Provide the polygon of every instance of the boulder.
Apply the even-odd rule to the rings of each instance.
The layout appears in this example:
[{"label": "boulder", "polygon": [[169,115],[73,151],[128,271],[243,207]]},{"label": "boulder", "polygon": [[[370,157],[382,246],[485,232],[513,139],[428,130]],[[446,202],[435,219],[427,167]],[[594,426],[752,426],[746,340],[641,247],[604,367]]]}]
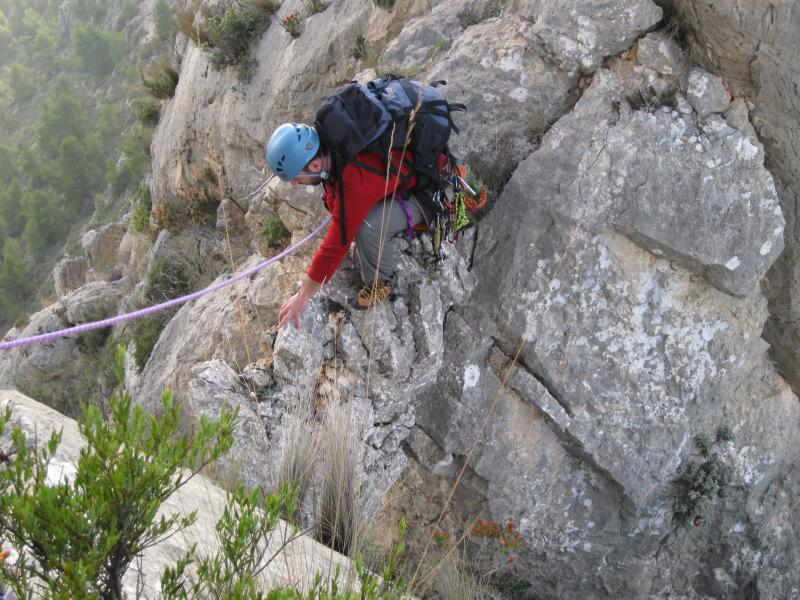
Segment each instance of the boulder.
[{"label": "boulder", "polygon": [[108,279],[111,275],[112,268],[117,265],[117,252],[126,230],[122,225],[112,223],[86,233],[81,240],[81,244],[87,259],[89,268],[93,271],[96,279]]},{"label": "boulder", "polygon": [[621,232],[656,255],[666,257],[694,271],[725,292],[741,296],[750,294],[782,250],[783,218],[772,177],[765,168],[757,140],[746,136],[717,116],[697,128],[691,119],[670,110],[618,112],[614,107],[622,85],[608,72],[600,72],[572,113],[561,120],[545,138],[541,149],[520,165],[514,178],[521,189],[541,189],[540,203],[552,213],[594,230],[611,229]]},{"label": "boulder", "polygon": [[688,76],[687,99],[701,118],[713,113],[722,113],[729,107],[731,98],[720,77],[713,75],[702,69],[692,68]]},{"label": "boulder", "polygon": [[89,283],[76,290],[60,300],[60,306],[59,310],[63,310],[66,321],[69,325],[74,325],[103,319],[115,314],[123,293],[124,282],[120,281],[106,282],[98,281]]},{"label": "boulder", "polygon": [[637,44],[637,60],[643,67],[651,69],[661,75],[669,77],[679,77],[683,72],[686,64],[682,49],[675,38],[663,32],[651,32],[639,40]]},{"label": "boulder", "polygon": [[616,55],[628,49],[640,36],[658,23],[662,17],[662,9],[649,0],[618,0],[600,3],[584,0],[571,3],[568,7],[544,0],[537,0],[527,3],[520,14],[527,19],[535,22],[532,32],[532,39],[539,53],[560,66],[569,73],[590,73],[598,69],[604,57]]},{"label": "boulder", "polygon": [[486,157],[486,171],[510,171],[532,148],[536,129],[545,127],[570,106],[570,99],[576,80],[531,50],[530,43],[533,25],[515,14],[485,21],[468,28],[454,42],[448,53],[434,64],[430,72],[430,81],[445,80],[449,82],[444,90],[450,102],[461,102],[468,106],[467,113],[454,113],[454,119],[461,132],[451,137],[450,148],[462,158],[471,152]]},{"label": "boulder", "polygon": [[55,290],[58,297],[64,296],[67,293],[80,287],[86,283],[87,269],[87,262],[85,257],[65,257],[53,268],[53,276],[55,283]]},{"label": "boulder", "polygon": [[[641,113],[620,111],[622,86],[601,70],[572,113],[555,124],[538,151],[520,165],[491,214],[482,223],[473,262],[478,284],[467,305],[446,321],[444,362],[436,394],[426,398],[418,412],[418,424],[448,453],[464,454],[478,441],[473,468],[487,483],[487,500],[496,519],[513,518],[528,543],[517,567],[542,595],[588,597],[612,593],[624,597],[650,594],[711,595],[752,587],[764,567],[774,574],[798,557],[759,554],[785,526],[796,535],[785,505],[766,506],[751,502],[767,489],[793,490],[800,404],[769,362],[760,333],[767,316],[765,299],[753,288],[733,295],[716,279],[713,287],[675,260],[664,260],[644,238],[662,237],[672,250],[689,246],[682,230],[695,224],[669,220],[687,209],[678,208],[638,221],[641,198],[655,197],[668,202],[653,182],[672,172],[659,157],[679,157],[684,151],[674,143],[686,132],[672,113]],[[703,433],[713,436],[722,424],[734,428],[736,440],[720,446],[720,459],[732,472],[728,499],[711,508],[709,532],[689,542],[688,533],[670,537],[681,509],[679,479],[682,466],[694,453],[693,436]],[[700,145],[727,157],[752,176],[770,181],[758,158],[736,155],[740,132],[713,118],[708,129],[699,132]],[[618,160],[632,164],[641,160],[649,164],[626,204],[605,203],[629,176],[603,167]],[[692,579],[708,544],[726,548],[714,565],[728,582],[722,589],[713,577]],[[657,128],[637,139],[653,146],[631,155],[616,139],[623,130],[640,126]],[[762,243],[773,239],[771,227],[782,225],[774,200],[759,213],[759,197],[750,207],[754,221],[775,219]],[[655,236],[640,229],[653,220],[672,227],[671,235]],[[791,590],[791,577],[781,577],[770,589]],[[708,206],[691,218],[701,221],[720,208]],[[719,181],[721,198],[728,184],[739,190],[735,179]],[[755,260],[762,255],[756,243],[747,255]]]}]

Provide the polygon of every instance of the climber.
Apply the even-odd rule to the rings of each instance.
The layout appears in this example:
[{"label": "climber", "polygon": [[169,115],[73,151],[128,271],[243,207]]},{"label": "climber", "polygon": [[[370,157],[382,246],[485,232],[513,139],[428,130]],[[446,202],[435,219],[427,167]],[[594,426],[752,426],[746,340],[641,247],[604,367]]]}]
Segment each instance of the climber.
[{"label": "climber", "polygon": [[[354,237],[363,284],[351,302],[353,309],[364,310],[390,297],[394,284],[394,236],[424,221],[429,221],[431,215],[414,197],[405,193],[415,185],[416,178],[409,168],[410,162],[399,149],[390,152],[394,175],[388,175],[384,155],[365,152],[356,155],[340,169],[341,175],[337,178],[332,163],[332,156],[325,151],[314,128],[304,124],[286,123],[277,128],[268,141],[266,153],[269,166],[280,179],[293,185],[322,185],[322,200],[334,220],[315,256],[299,290],[282,304],[279,314],[279,328],[292,321],[299,329],[301,316],[310,300],[325,282],[331,279],[347,253]],[[340,204],[342,196],[346,198],[346,211]]]}]

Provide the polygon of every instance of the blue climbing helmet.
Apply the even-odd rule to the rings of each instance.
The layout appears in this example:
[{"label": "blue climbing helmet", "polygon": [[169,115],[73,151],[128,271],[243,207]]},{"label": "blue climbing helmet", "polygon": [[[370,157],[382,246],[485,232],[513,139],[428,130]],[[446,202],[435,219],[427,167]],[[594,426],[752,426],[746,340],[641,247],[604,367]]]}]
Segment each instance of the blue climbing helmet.
[{"label": "blue climbing helmet", "polygon": [[306,165],[313,159],[317,152],[320,144],[318,134],[313,128],[301,123],[285,123],[275,130],[269,140],[266,151],[267,162],[271,170],[283,181],[290,181],[298,176]]}]

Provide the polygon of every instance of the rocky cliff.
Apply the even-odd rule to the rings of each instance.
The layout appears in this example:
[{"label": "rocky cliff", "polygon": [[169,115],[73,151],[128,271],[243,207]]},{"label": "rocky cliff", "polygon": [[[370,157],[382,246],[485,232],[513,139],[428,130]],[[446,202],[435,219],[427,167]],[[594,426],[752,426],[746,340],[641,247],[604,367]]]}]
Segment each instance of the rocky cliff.
[{"label": "rocky cliff", "polygon": [[[59,274],[66,297],[11,335],[28,335],[132,305],[158,256],[178,253],[209,281],[228,262],[241,271],[270,253],[260,232],[266,222],[279,219],[298,241],[325,217],[315,192],[264,180],[263,140],[284,119],[310,120],[317,102],[336,84],[386,68],[447,81],[448,98],[469,104],[452,148],[495,177],[502,192],[477,226],[451,246],[434,274],[420,264],[423,241],[407,244],[398,266],[398,299],[360,315],[345,308],[358,276],[347,264],[312,303],[300,329],[274,330],[277,308],[303,274],[314,248],[307,248],[227,290],[183,307],[167,324],[143,369],[127,380],[140,402],[149,406],[169,384],[194,414],[213,414],[223,401],[239,405],[244,424],[228,469],[250,483],[269,482],[290,446],[298,415],[311,440],[332,405],[344,405],[352,416],[364,501],[390,522],[403,516],[427,526],[444,510],[444,527],[457,527],[457,514],[515,521],[526,543],[511,571],[538,597],[729,597],[800,598],[800,542],[800,405],[796,396],[797,332],[793,324],[796,259],[798,11],[791,3],[745,10],[735,3],[576,0],[567,4],[517,0],[501,4],[478,0],[398,1],[391,11],[357,0],[336,0],[322,12],[305,16],[299,39],[273,25],[252,51],[260,66],[249,85],[211,69],[207,53],[186,41],[176,96],[165,104],[152,149],[154,206],[187,209],[201,197],[217,208],[215,223],[162,234],[156,244],[128,232],[119,244],[120,282],[67,283],[67,265]],[[2,356],[0,382],[13,385],[14,377],[64,379],[83,350],[74,341]],[[712,479],[714,499],[691,505],[698,478]],[[88,268],[108,272],[107,262],[87,250]],[[286,0],[277,17],[302,9],[300,1]]]}]

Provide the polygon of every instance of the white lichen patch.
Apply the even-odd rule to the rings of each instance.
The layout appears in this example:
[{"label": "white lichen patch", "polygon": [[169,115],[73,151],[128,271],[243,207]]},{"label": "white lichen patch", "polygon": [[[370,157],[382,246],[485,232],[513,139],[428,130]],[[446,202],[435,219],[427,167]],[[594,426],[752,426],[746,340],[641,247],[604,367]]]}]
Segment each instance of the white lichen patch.
[{"label": "white lichen patch", "polygon": [[725,263],[725,267],[729,270],[734,270],[738,268],[741,264],[740,260],[736,255],[729,260]]},{"label": "white lichen patch", "polygon": [[746,160],[753,160],[757,156],[759,151],[758,147],[751,143],[749,139],[743,137],[738,140],[736,147],[736,151],[738,155]]},{"label": "white lichen patch", "polygon": [[759,251],[759,255],[763,256],[768,255],[771,250],[772,246],[772,242],[770,241],[766,241],[761,247]]},{"label": "white lichen patch", "polygon": [[512,90],[509,94],[511,98],[519,102],[523,102],[527,99],[528,95],[528,90],[523,87],[517,87]]},{"label": "white lichen patch", "polygon": [[477,385],[480,379],[480,368],[474,364],[470,364],[465,368],[464,375],[463,391],[473,388]]},{"label": "white lichen patch", "polygon": [[692,71],[689,76],[688,81],[688,93],[699,98],[705,95],[709,81],[707,75],[698,71]]}]

